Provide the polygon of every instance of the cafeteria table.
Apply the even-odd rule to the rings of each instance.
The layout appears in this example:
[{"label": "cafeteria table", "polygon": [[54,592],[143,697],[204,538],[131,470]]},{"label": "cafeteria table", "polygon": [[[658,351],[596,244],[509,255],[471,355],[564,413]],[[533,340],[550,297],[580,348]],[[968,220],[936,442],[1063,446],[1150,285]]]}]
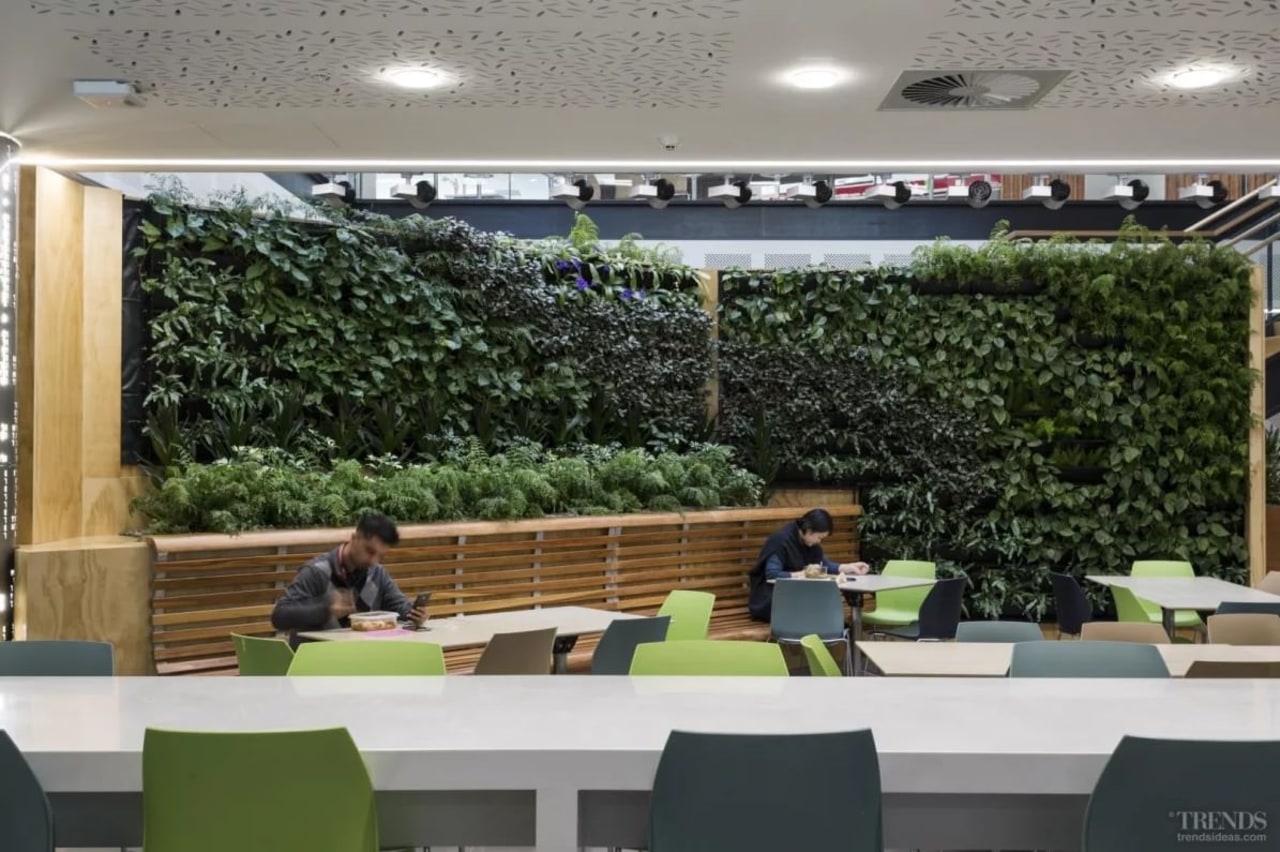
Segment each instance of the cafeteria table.
[{"label": "cafeteria table", "polygon": [[1216,578],[1206,577],[1156,577],[1121,575],[1086,575],[1086,580],[1100,585],[1126,588],[1136,596],[1161,608],[1163,626],[1171,639],[1175,634],[1175,616],[1178,611],[1215,612],[1223,602],[1268,603],[1280,605],[1280,596]]}]

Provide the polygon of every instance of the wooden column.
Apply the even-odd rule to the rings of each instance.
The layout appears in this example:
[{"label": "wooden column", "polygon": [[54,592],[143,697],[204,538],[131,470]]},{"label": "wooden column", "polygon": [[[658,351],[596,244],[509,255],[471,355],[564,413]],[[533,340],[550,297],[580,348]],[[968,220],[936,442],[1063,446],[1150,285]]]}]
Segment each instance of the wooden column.
[{"label": "wooden column", "polygon": [[[715,269],[702,271],[704,286],[702,295],[703,307],[708,313],[711,319],[711,338],[714,346],[718,341],[719,272]],[[711,364],[706,403],[708,419],[714,422],[719,415],[719,394],[718,353],[713,349],[711,357]]]},{"label": "wooden column", "polygon": [[1246,523],[1246,534],[1250,582],[1256,586],[1267,574],[1266,509],[1266,454],[1265,395],[1264,380],[1266,354],[1264,301],[1265,273],[1261,267],[1255,267],[1251,278],[1252,292],[1249,356],[1249,366],[1258,372],[1251,397],[1252,424],[1248,438],[1248,459],[1249,481]]}]

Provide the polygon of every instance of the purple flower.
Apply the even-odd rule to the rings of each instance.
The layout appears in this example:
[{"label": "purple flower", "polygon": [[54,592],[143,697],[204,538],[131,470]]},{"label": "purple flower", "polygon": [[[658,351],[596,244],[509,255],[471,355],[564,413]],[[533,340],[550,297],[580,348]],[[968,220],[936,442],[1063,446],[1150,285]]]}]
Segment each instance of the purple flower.
[{"label": "purple flower", "polygon": [[574,257],[570,262],[574,269],[580,271],[582,267],[582,264],[580,260]]},{"label": "purple flower", "polygon": [[611,274],[611,270],[610,266],[606,265],[602,265],[598,267],[598,273],[599,277],[604,278],[608,278]]},{"label": "purple flower", "polygon": [[568,261],[562,260],[558,260],[555,264],[556,270],[563,272],[568,270],[572,268],[572,266]]},{"label": "purple flower", "polygon": [[630,300],[636,297],[635,291],[629,288],[624,288],[619,295],[622,300]]},{"label": "purple flower", "polygon": [[576,276],[575,285],[579,291],[585,291],[590,288],[590,283],[587,279],[580,275]]},{"label": "purple flower", "polygon": [[639,299],[643,299],[647,297],[647,291],[642,289],[635,295]]}]

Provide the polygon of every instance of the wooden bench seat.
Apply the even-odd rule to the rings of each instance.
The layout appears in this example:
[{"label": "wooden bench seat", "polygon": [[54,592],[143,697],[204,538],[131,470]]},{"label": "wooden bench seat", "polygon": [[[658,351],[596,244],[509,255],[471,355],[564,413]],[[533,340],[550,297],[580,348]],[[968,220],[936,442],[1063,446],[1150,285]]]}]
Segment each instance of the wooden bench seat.
[{"label": "wooden bench seat", "polygon": [[[431,617],[528,609],[543,606],[574,605],[653,615],[673,588],[703,590],[717,595],[710,636],[719,639],[760,639],[768,637],[768,626],[751,621],[746,612],[746,576],[765,537],[798,514],[794,508],[780,507],[594,517],[564,517],[508,522],[478,522],[401,526],[401,544],[390,552],[386,567],[407,596],[432,591]],[[235,670],[231,633],[274,636],[269,617],[276,601],[304,561],[348,538],[350,530],[259,531],[237,535],[153,536],[152,655],[159,674],[208,674]],[[843,559],[857,556],[856,506],[831,507],[838,526],[825,547]],[[471,670],[482,648],[451,649],[445,656],[450,672]],[[581,637],[570,659],[579,668],[588,667],[596,637]]]}]

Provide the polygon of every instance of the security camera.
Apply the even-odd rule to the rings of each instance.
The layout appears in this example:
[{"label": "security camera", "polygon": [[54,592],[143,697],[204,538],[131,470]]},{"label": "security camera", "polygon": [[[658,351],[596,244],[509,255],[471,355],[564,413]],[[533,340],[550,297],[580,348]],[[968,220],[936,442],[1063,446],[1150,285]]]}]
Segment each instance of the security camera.
[{"label": "security camera", "polygon": [[581,210],[595,197],[595,187],[587,180],[582,177],[570,183],[562,183],[556,186],[552,194],[556,198],[563,200],[571,209]]},{"label": "security camera", "polygon": [[316,185],[312,187],[312,199],[322,201],[336,208],[343,207],[354,202],[356,198],[355,190],[347,180],[340,180]]},{"label": "security camera", "polygon": [[734,182],[728,182],[722,185],[710,187],[708,191],[708,197],[712,199],[719,199],[727,208],[735,209],[749,203],[753,196],[753,193],[748,182],[742,180]]},{"label": "security camera", "polygon": [[1179,190],[1179,198],[1185,200],[1194,200],[1201,208],[1208,209],[1219,205],[1227,200],[1229,193],[1224,183],[1219,180],[1213,180],[1206,183],[1198,181],[1191,186],[1183,187]]},{"label": "security camera", "polygon": [[650,206],[656,209],[662,209],[666,207],[676,194],[676,188],[671,182],[665,179],[659,179],[651,183],[645,183],[631,188],[629,197],[646,200]]},{"label": "security camera", "polygon": [[677,150],[680,144],[680,140],[678,136],[671,134],[660,136],[659,141],[664,150],[670,152]]},{"label": "security camera", "polygon": [[430,181],[424,180],[413,182],[407,181],[394,187],[391,193],[392,197],[407,201],[417,209],[425,209],[437,198],[438,192]]},{"label": "security camera", "polygon": [[1046,184],[1035,184],[1024,191],[1023,196],[1024,200],[1037,200],[1050,210],[1057,210],[1062,208],[1071,195],[1070,185],[1059,179],[1055,179]]}]

